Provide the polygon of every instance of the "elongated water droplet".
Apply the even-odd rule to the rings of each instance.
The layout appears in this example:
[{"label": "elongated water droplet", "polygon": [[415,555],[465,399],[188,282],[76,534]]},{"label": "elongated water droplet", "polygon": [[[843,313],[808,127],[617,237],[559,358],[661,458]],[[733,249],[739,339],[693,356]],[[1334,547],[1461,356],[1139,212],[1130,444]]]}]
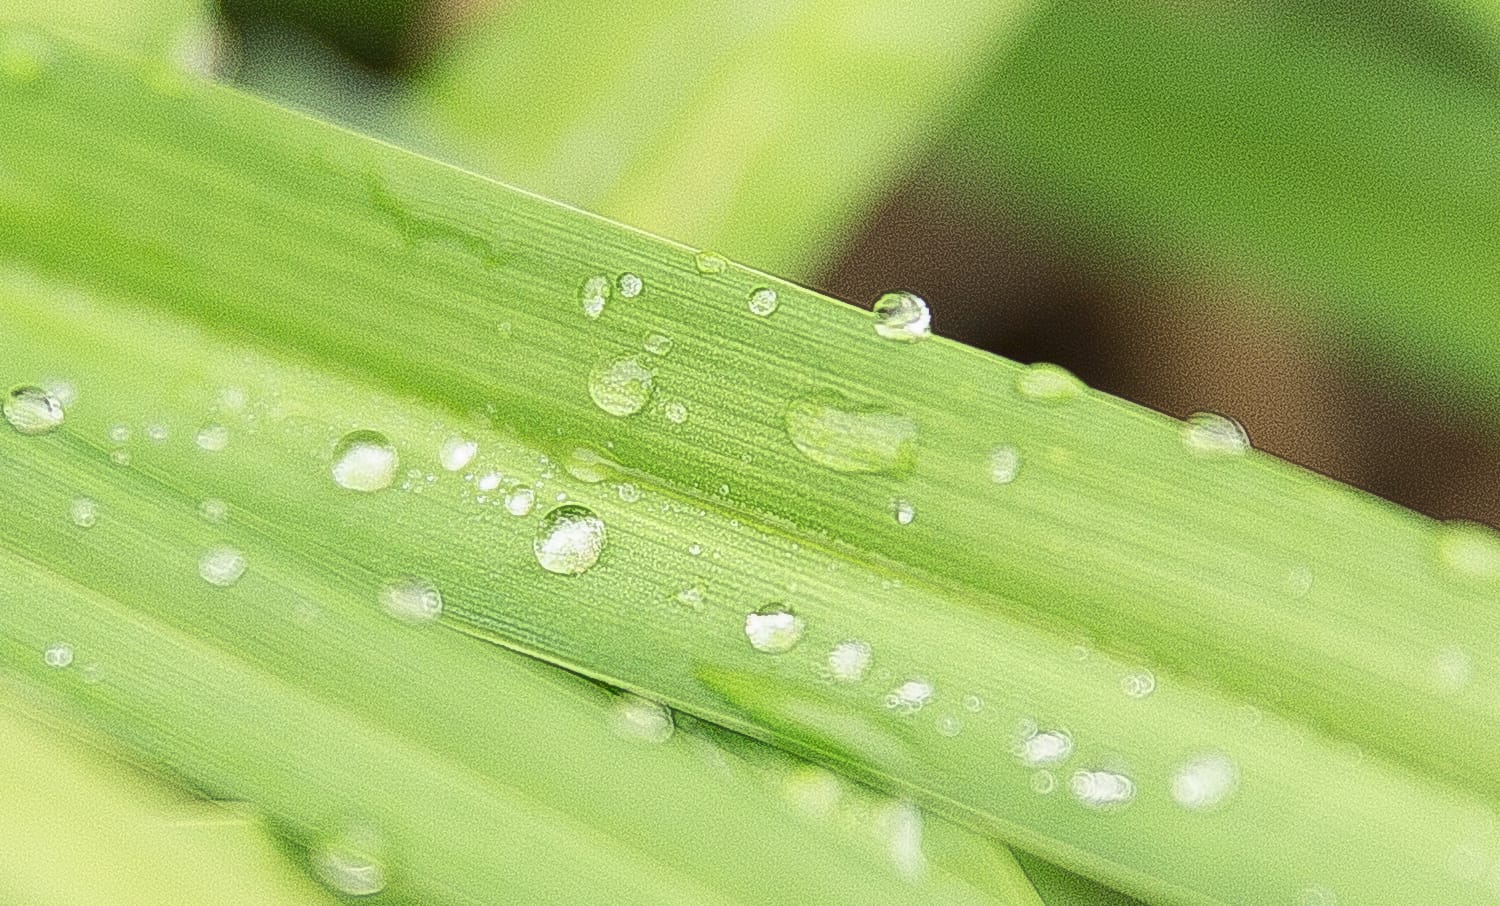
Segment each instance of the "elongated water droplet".
[{"label": "elongated water droplet", "polygon": [[386,888],[386,872],[380,857],[381,842],[377,833],[370,827],[356,826],[324,839],[318,847],[313,860],[316,875],[330,889],[347,896],[373,896]]},{"label": "elongated water droplet", "polygon": [[695,266],[699,273],[707,275],[720,274],[727,270],[728,262],[724,257],[711,251],[700,251],[695,256]]},{"label": "elongated water droplet", "polygon": [[81,497],[75,499],[70,506],[70,518],[74,525],[83,528],[91,528],[97,523],[99,506],[92,498]]},{"label": "elongated water droplet", "polygon": [[1008,484],[1014,481],[1018,474],[1021,463],[1020,451],[1014,446],[1007,444],[996,447],[991,451],[989,460],[991,480],[998,484]]},{"label": "elongated water droplet", "polygon": [[754,649],[763,653],[778,654],[792,650],[799,643],[804,631],[804,621],[784,605],[773,605],[747,614],[744,625],[746,638]]},{"label": "elongated water droplet", "polygon": [[930,336],[930,312],[925,301],[910,292],[893,292],[881,296],[872,307],[876,318],[874,325],[875,332],[884,339],[904,342],[913,342]]},{"label": "elongated water droplet", "polygon": [[627,299],[634,298],[641,293],[644,285],[641,277],[633,273],[624,273],[618,278],[617,287],[621,297]]},{"label": "elongated water droplet", "polygon": [[211,585],[218,587],[227,587],[233,585],[240,579],[247,569],[247,562],[241,552],[231,547],[226,546],[211,549],[203,554],[199,562],[199,572],[201,577]]},{"label": "elongated water droplet", "polygon": [[229,429],[223,425],[214,423],[201,427],[195,436],[195,444],[201,449],[208,452],[220,452],[227,448],[230,438]]},{"label": "elongated water droplet", "polygon": [[1246,455],[1251,446],[1249,438],[1243,427],[1235,420],[1215,413],[1199,412],[1190,416],[1182,425],[1181,436],[1184,446],[1195,455],[1222,457]]},{"label": "elongated water droplet", "polygon": [[504,504],[507,512],[516,517],[523,517],[530,514],[535,504],[535,493],[533,489],[527,486],[518,486],[507,493]]},{"label": "elongated water droplet", "polygon": [[769,287],[762,287],[753,291],[748,300],[748,308],[754,314],[761,317],[765,317],[774,313],[779,305],[778,293]]},{"label": "elongated water droplet", "polygon": [[478,442],[462,435],[452,435],[444,440],[439,449],[439,460],[442,467],[448,472],[459,472],[465,468],[471,463],[478,451]]},{"label": "elongated water droplet", "polygon": [[860,682],[867,672],[873,656],[873,649],[869,643],[859,640],[846,640],[838,643],[828,654],[826,668],[828,676],[835,681],[846,683]]},{"label": "elongated water droplet", "polygon": [[920,880],[926,873],[927,861],[922,847],[924,824],[922,812],[912,803],[901,802],[893,805],[887,814],[886,822],[889,829],[888,853],[898,874],[907,880],[914,882]]},{"label": "elongated water droplet", "polygon": [[913,461],[917,426],[911,418],[872,408],[859,407],[835,395],[826,393],[794,400],[788,407],[784,418],[787,435],[795,447],[810,460],[834,471],[876,473],[908,469]]},{"label": "elongated water droplet", "polygon": [[357,430],[345,435],[334,447],[331,471],[333,479],[340,487],[361,492],[373,492],[389,487],[395,476],[399,462],[397,450],[382,433],[366,430]]},{"label": "elongated water droplet", "polygon": [[425,623],[435,621],[441,616],[443,605],[441,593],[435,585],[428,580],[418,577],[405,577],[386,584],[381,590],[379,595],[381,604],[389,614],[404,622],[413,623]]},{"label": "elongated water droplet", "polygon": [[1127,776],[1119,772],[1101,771],[1076,771],[1070,779],[1070,790],[1075,799],[1088,808],[1104,811],[1122,808],[1134,799],[1135,793],[1135,783]]},{"label": "elongated water droplet", "polygon": [[1070,372],[1059,366],[1047,363],[1038,363],[1026,367],[1017,378],[1017,390],[1026,398],[1049,402],[1062,402],[1074,399],[1083,393],[1085,388],[1081,381]]},{"label": "elongated water droplet", "polygon": [[658,703],[634,694],[623,693],[616,696],[611,725],[618,734],[627,738],[638,739],[653,743],[664,743],[674,735],[675,723],[670,709]]},{"label": "elongated water droplet", "polygon": [[571,504],[556,507],[547,513],[538,526],[533,546],[537,561],[547,571],[563,575],[576,575],[584,573],[596,564],[603,550],[606,539],[605,523],[587,507]]},{"label": "elongated water droplet", "polygon": [[1058,764],[1070,758],[1074,747],[1073,738],[1067,731],[1058,729],[1050,730],[1039,730],[1032,726],[1014,750],[1019,761],[1028,767]]},{"label": "elongated water droplet", "polygon": [[649,335],[643,345],[644,351],[657,356],[665,356],[669,354],[673,346],[673,341],[671,337],[657,332]]},{"label": "elongated water droplet", "polygon": [[652,392],[654,374],[640,359],[631,357],[603,361],[594,367],[589,377],[589,393],[596,405],[606,413],[619,417],[630,416],[640,411],[649,400]]},{"label": "elongated water droplet", "polygon": [[591,319],[597,319],[603,312],[607,304],[610,292],[608,277],[602,274],[589,277],[583,284],[580,290],[580,298],[584,314]]},{"label": "elongated water droplet", "polygon": [[40,387],[26,385],[12,389],[3,403],[3,416],[18,433],[25,435],[40,435],[55,430],[63,423],[65,415],[61,402]]},{"label": "elongated water droplet", "polygon": [[43,660],[47,666],[60,669],[69,667],[74,661],[74,651],[72,646],[65,642],[55,642],[48,645],[43,652]]},{"label": "elongated water droplet", "polygon": [[614,463],[593,449],[585,447],[573,448],[563,463],[564,470],[572,477],[579,481],[590,484],[602,482],[608,477]]},{"label": "elongated water droplet", "polygon": [[1227,756],[1215,752],[1198,756],[1178,766],[1173,773],[1170,785],[1171,797],[1182,807],[1195,811],[1211,810],[1225,801],[1234,791],[1238,783],[1238,768],[1234,761]]},{"label": "elongated water droplet", "polygon": [[914,520],[916,513],[915,507],[911,502],[904,499],[897,499],[892,502],[892,511],[896,522],[900,525],[908,525]]}]

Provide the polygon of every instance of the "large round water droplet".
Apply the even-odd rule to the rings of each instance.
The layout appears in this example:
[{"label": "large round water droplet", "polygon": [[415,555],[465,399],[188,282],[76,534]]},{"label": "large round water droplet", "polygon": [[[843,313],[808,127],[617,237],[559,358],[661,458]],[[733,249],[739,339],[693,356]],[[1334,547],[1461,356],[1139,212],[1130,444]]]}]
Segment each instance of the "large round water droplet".
[{"label": "large round water droplet", "polygon": [[201,577],[211,585],[218,587],[227,587],[236,583],[247,569],[247,562],[241,552],[234,548],[225,546],[212,549],[203,554],[199,562],[199,572]]},{"label": "large round water droplet", "polygon": [[325,839],[318,846],[313,859],[314,869],[319,879],[332,890],[347,896],[372,896],[384,890],[387,882],[385,869],[379,856],[381,841],[373,829],[357,825]]},{"label": "large round water droplet", "polygon": [[874,328],[877,334],[885,339],[906,342],[913,342],[930,336],[930,312],[924,300],[909,292],[893,292],[881,296],[872,307],[876,318]]},{"label": "large round water droplet", "polygon": [[637,358],[627,357],[602,362],[595,366],[589,377],[589,393],[596,405],[608,414],[620,417],[630,416],[640,411],[650,399],[654,376],[652,371]]},{"label": "large round water droplet", "polygon": [[65,416],[63,406],[59,400],[39,387],[28,385],[14,388],[5,399],[3,406],[3,415],[15,430],[24,435],[40,435],[54,430],[62,424]]},{"label": "large round water droplet", "polygon": [[443,605],[441,593],[433,583],[420,577],[405,577],[385,585],[380,592],[380,601],[387,613],[407,623],[423,623],[435,621],[441,616]]},{"label": "large round water droplet", "polygon": [[748,301],[748,308],[754,314],[761,317],[765,317],[774,313],[779,305],[778,293],[769,287],[763,287],[752,291]]},{"label": "large round water droplet", "polygon": [[792,650],[800,641],[805,627],[803,620],[783,605],[774,605],[747,614],[744,625],[744,634],[754,649],[763,653],[778,654]]},{"label": "large round water droplet", "polygon": [[1234,761],[1225,755],[1214,753],[1196,757],[1178,766],[1174,771],[1170,785],[1172,798],[1182,807],[1195,811],[1211,810],[1225,801],[1234,791],[1238,783],[1238,768]]},{"label": "large round water droplet", "polygon": [[1038,363],[1026,367],[1017,378],[1017,389],[1024,397],[1047,402],[1062,402],[1074,399],[1083,393],[1085,388],[1081,381],[1070,372],[1059,366],[1047,363]]},{"label": "large round water droplet", "polygon": [[1077,771],[1070,777],[1070,791],[1079,802],[1089,808],[1102,811],[1118,809],[1128,804],[1135,797],[1135,785],[1132,779],[1123,774],[1109,771]]},{"label": "large round water droplet", "polygon": [[399,463],[397,450],[384,435],[374,431],[358,430],[344,436],[334,448],[331,472],[334,481],[343,488],[363,492],[373,492],[389,487],[394,479]]},{"label": "large round water droplet", "polygon": [[909,468],[913,460],[917,426],[911,418],[875,409],[857,406],[831,393],[792,400],[786,411],[785,424],[787,435],[795,447],[811,461],[835,471],[879,473]]},{"label": "large round water droplet", "polygon": [[1251,446],[1249,438],[1243,427],[1235,420],[1215,413],[1199,412],[1190,416],[1182,425],[1181,436],[1184,446],[1192,453],[1202,456],[1241,456],[1247,453]]},{"label": "large round water droplet", "polygon": [[605,523],[587,507],[569,504],[555,508],[547,513],[541,521],[534,539],[534,553],[539,564],[547,571],[563,575],[579,575],[594,566],[602,553],[606,539]]}]

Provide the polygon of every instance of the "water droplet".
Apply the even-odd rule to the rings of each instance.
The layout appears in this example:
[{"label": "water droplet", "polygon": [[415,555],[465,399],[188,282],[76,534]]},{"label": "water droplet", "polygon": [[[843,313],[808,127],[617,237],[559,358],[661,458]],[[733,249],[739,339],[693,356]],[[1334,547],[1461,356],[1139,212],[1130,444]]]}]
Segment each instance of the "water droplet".
[{"label": "water droplet", "polygon": [[433,583],[420,577],[405,577],[384,585],[380,591],[380,603],[389,614],[404,622],[413,623],[425,623],[435,621],[441,616],[443,605],[441,593]]},{"label": "water droplet", "polygon": [[1338,898],[1331,889],[1321,886],[1306,888],[1301,892],[1298,902],[1299,906],[1337,906]]},{"label": "water droplet", "polygon": [[1487,526],[1467,521],[1453,521],[1440,524],[1437,536],[1437,554],[1440,563],[1458,574],[1483,579],[1500,578],[1500,534]]},{"label": "water droplet", "polygon": [[199,562],[199,574],[209,584],[218,587],[227,587],[236,583],[246,571],[247,563],[243,555],[235,548],[225,546],[211,549],[203,554]]},{"label": "water droplet", "polygon": [[130,439],[132,434],[131,429],[128,425],[122,424],[118,424],[111,427],[107,432],[107,436],[110,441],[117,444],[122,444],[127,443]]},{"label": "water droplet", "polygon": [[480,476],[476,482],[476,486],[480,491],[488,493],[498,489],[501,483],[502,477],[498,472],[490,471]]},{"label": "water droplet", "polygon": [[827,675],[837,682],[852,683],[861,681],[868,670],[873,656],[873,649],[869,643],[859,640],[845,640],[840,642],[831,649],[827,657],[826,667]]},{"label": "water droplet", "polygon": [[384,890],[386,885],[386,872],[379,855],[381,843],[377,834],[369,827],[357,826],[325,839],[318,847],[313,860],[316,876],[328,887],[338,893],[348,896],[372,896]]},{"label": "water droplet", "polygon": [[1081,381],[1071,373],[1059,366],[1047,363],[1038,363],[1026,367],[1017,378],[1017,390],[1024,396],[1030,399],[1051,402],[1061,402],[1071,400],[1082,394],[1085,388]]},{"label": "water droplet", "polygon": [[99,507],[95,500],[85,497],[79,497],[72,501],[70,508],[70,518],[74,525],[81,528],[91,528],[97,523]]},{"label": "water droplet", "polygon": [[1181,441],[1191,453],[1203,456],[1243,456],[1251,449],[1250,440],[1244,428],[1235,420],[1222,415],[1206,412],[1193,413],[1181,426]]},{"label": "water droplet", "polygon": [[558,507],[548,512],[539,524],[533,546],[537,561],[547,571],[563,575],[577,575],[585,572],[595,565],[603,550],[606,539],[605,523],[590,510],[582,506],[570,504]]},{"label": "water droplet", "polygon": [[1438,690],[1449,694],[1458,692],[1468,685],[1472,677],[1473,667],[1470,657],[1464,650],[1456,647],[1448,647],[1441,650],[1434,659],[1433,668],[1434,680]]},{"label": "water droplet", "polygon": [[886,823],[889,829],[888,853],[898,874],[909,881],[917,881],[926,874],[927,862],[922,846],[924,828],[922,811],[910,803],[902,802],[893,805],[886,815]]},{"label": "water droplet", "polygon": [[220,452],[227,448],[230,437],[229,429],[221,424],[207,424],[200,428],[195,436],[195,443],[200,449],[210,452]]},{"label": "water droplet", "polygon": [[1121,681],[1121,686],[1126,695],[1133,698],[1146,698],[1154,692],[1156,687],[1156,678],[1150,670],[1140,669],[1124,676]]},{"label": "water droplet", "polygon": [[535,504],[535,493],[532,488],[525,486],[518,486],[507,493],[504,504],[506,510],[512,515],[518,517],[523,517],[530,514]]},{"label": "water droplet", "polygon": [[978,693],[970,693],[964,697],[963,704],[966,710],[975,713],[981,712],[984,708],[984,700]]},{"label": "water droplet", "polygon": [[674,735],[675,725],[671,710],[661,704],[633,694],[621,693],[615,699],[611,725],[618,734],[627,738],[638,739],[653,743],[664,743]]},{"label": "water droplet", "polygon": [[1312,569],[1306,566],[1297,566],[1288,571],[1286,578],[1286,590],[1294,598],[1303,598],[1310,592],[1314,583],[1314,575]]},{"label": "water droplet", "polygon": [[154,443],[161,443],[166,441],[169,436],[169,430],[167,426],[159,424],[151,424],[146,429],[147,439]]},{"label": "water droplet", "polygon": [[13,388],[3,403],[3,416],[18,433],[25,435],[41,435],[54,430],[61,425],[64,419],[64,410],[60,401],[39,387],[28,385]]},{"label": "water droplet", "polygon": [[669,354],[673,346],[673,340],[668,336],[658,333],[654,333],[648,336],[643,346],[644,351],[657,356],[665,356]]},{"label": "water droplet", "polygon": [[990,476],[992,481],[998,484],[1007,484],[1013,482],[1018,474],[1021,463],[1020,452],[1014,445],[1005,444],[994,448],[990,454]]},{"label": "water droplet", "polygon": [[608,477],[614,463],[593,449],[584,446],[572,449],[563,463],[564,470],[574,479],[589,484],[600,483]]},{"label": "water droplet", "polygon": [[1040,730],[1031,725],[1013,751],[1021,763],[1029,767],[1058,764],[1067,760],[1073,752],[1074,744],[1071,734],[1062,729]]},{"label": "water droplet", "polygon": [[373,492],[389,487],[394,479],[398,466],[398,455],[396,449],[384,435],[374,431],[357,430],[345,435],[334,447],[331,471],[333,479],[342,488],[360,492]]},{"label": "water droplet", "polygon": [[666,404],[664,414],[668,421],[674,424],[682,424],[688,419],[688,410],[685,404],[676,400],[674,400]]},{"label": "water droplet", "polygon": [[589,393],[596,405],[608,414],[620,417],[630,416],[640,411],[650,399],[653,385],[653,372],[637,358],[628,357],[600,362],[591,372],[589,378]]},{"label": "water droplet", "polygon": [[439,449],[439,462],[446,471],[453,472],[459,472],[465,468],[471,463],[478,451],[478,442],[462,435],[452,435],[443,441]]},{"label": "water droplet", "polygon": [[935,689],[931,682],[923,678],[914,678],[906,681],[885,696],[884,706],[902,716],[908,716],[922,709],[934,697]]},{"label": "water droplet", "polygon": [[1031,775],[1030,785],[1033,791],[1040,795],[1048,795],[1056,790],[1056,776],[1049,770],[1038,770]]},{"label": "water droplet", "polygon": [[695,256],[695,266],[699,273],[707,275],[724,273],[728,266],[728,262],[722,255],[709,251],[700,251]]},{"label": "water droplet", "polygon": [[617,285],[621,298],[633,298],[639,295],[643,288],[643,279],[634,273],[624,273],[618,278]]},{"label": "water droplet", "polygon": [[961,732],[962,724],[959,718],[953,715],[942,715],[936,722],[936,728],[939,735],[949,738],[956,737]]},{"label": "water droplet", "polygon": [[913,342],[930,336],[930,313],[926,302],[916,295],[906,292],[895,292],[882,295],[874,304],[873,309],[876,319],[874,325],[875,332],[884,339],[906,342]]},{"label": "water droplet", "polygon": [[120,466],[128,466],[132,460],[132,455],[130,451],[126,449],[118,449],[110,452],[110,459],[113,464]]},{"label": "water droplet", "polygon": [[704,592],[701,586],[697,585],[693,585],[680,591],[676,596],[677,601],[694,609],[700,609],[704,598]]},{"label": "water droplet", "polygon": [[769,287],[762,287],[753,291],[749,297],[748,308],[753,314],[763,317],[769,316],[776,311],[779,305],[778,293]]},{"label": "water droplet", "polygon": [[65,642],[55,642],[48,645],[43,652],[43,660],[47,666],[60,669],[69,667],[74,661],[74,651],[72,646]]},{"label": "water droplet", "polygon": [[914,505],[909,501],[902,499],[897,499],[892,502],[892,511],[896,521],[900,525],[908,525],[914,520],[916,513]]},{"label": "water droplet", "polygon": [[597,319],[603,312],[606,306],[610,292],[608,278],[603,274],[590,277],[583,284],[580,290],[580,298],[584,314],[591,319]]},{"label": "water droplet", "polygon": [[1104,811],[1122,808],[1135,797],[1135,783],[1127,776],[1118,772],[1101,771],[1077,771],[1070,777],[1070,790],[1075,799],[1088,808]]},{"label": "water droplet", "polygon": [[1238,768],[1233,760],[1222,754],[1211,753],[1198,756],[1178,766],[1173,773],[1170,785],[1171,797],[1182,807],[1195,811],[1211,810],[1219,805],[1233,793],[1238,783]]},{"label": "water droplet", "polygon": [[894,471],[909,467],[914,457],[914,442],[918,431],[915,421],[907,417],[875,409],[859,407],[831,394],[795,399],[788,407],[784,418],[787,435],[796,448],[811,461],[835,471],[876,473]]},{"label": "water droplet", "polygon": [[701,555],[703,551],[703,548],[701,544],[693,543],[688,547],[688,553],[692,556],[696,557]]},{"label": "water droplet", "polygon": [[804,621],[784,605],[772,605],[746,615],[744,626],[745,635],[753,648],[763,653],[778,654],[788,652],[797,645],[804,632]]},{"label": "water droplet", "polygon": [[641,498],[641,493],[638,487],[632,483],[625,482],[618,485],[616,489],[619,498],[622,502],[629,503],[637,503]]},{"label": "water droplet", "polygon": [[229,505],[221,499],[215,498],[209,498],[202,501],[199,506],[199,513],[202,518],[210,523],[221,524],[228,520]]}]

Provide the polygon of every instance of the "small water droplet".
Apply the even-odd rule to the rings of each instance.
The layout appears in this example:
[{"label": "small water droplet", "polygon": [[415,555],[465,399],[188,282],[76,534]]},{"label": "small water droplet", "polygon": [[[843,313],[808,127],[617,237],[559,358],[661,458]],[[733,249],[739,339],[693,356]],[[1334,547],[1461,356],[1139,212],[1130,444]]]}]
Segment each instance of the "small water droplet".
[{"label": "small water droplet", "polygon": [[1295,567],[1288,571],[1286,579],[1286,590],[1294,598],[1303,598],[1310,592],[1314,583],[1314,575],[1312,569],[1304,565]]},{"label": "small water droplet", "polygon": [[605,524],[594,512],[583,506],[570,504],[555,508],[546,514],[539,524],[533,546],[537,562],[547,571],[562,575],[576,575],[584,573],[596,564],[605,546],[606,536]]},{"label": "small water droplet", "polygon": [[1121,681],[1121,687],[1127,696],[1138,699],[1149,697],[1156,689],[1156,676],[1149,670],[1141,669],[1132,672],[1124,676]]},{"label": "small water droplet", "polygon": [[1081,381],[1070,372],[1059,366],[1047,363],[1038,363],[1026,367],[1017,378],[1017,390],[1026,398],[1049,402],[1062,402],[1074,399],[1083,393],[1085,388]]},{"label": "small water droplet", "polygon": [[1070,790],[1075,799],[1088,808],[1104,811],[1122,808],[1135,798],[1135,783],[1127,776],[1115,771],[1077,771],[1070,777]]},{"label": "small water droplet", "polygon": [[663,705],[629,692],[616,695],[611,722],[611,727],[622,737],[660,744],[667,741],[674,735],[675,723],[671,710]]},{"label": "small water droplet", "polygon": [[131,429],[128,425],[122,424],[117,424],[108,429],[107,436],[110,441],[117,444],[123,444],[128,442],[132,435]]},{"label": "small water droplet", "polygon": [[629,503],[637,503],[641,498],[641,493],[638,487],[632,483],[626,482],[617,485],[616,489],[619,498],[622,502]]},{"label": "small water droplet", "polygon": [[748,300],[748,308],[754,314],[761,317],[765,317],[774,313],[779,305],[778,293],[769,287],[761,287],[751,293]]},{"label": "small water droplet", "polygon": [[382,846],[378,836],[373,829],[365,826],[354,826],[324,839],[317,848],[313,861],[316,875],[327,886],[335,892],[348,896],[372,896],[384,890],[386,885],[386,872],[379,855]]},{"label": "small water droplet", "polygon": [[694,543],[689,546],[688,551],[690,555],[695,557],[700,556],[703,552],[703,546],[700,544]]},{"label": "small water droplet", "polygon": [[534,508],[535,500],[535,493],[533,489],[526,486],[518,486],[507,493],[504,504],[505,508],[512,516],[521,517],[529,515]]},{"label": "small water droplet", "polygon": [[682,424],[688,419],[688,410],[685,404],[676,400],[674,400],[666,404],[664,411],[665,416],[670,423],[677,424]]},{"label": "small water droplet", "polygon": [[480,476],[476,482],[476,486],[480,491],[488,493],[497,490],[501,483],[502,477],[498,472],[490,471]]},{"label": "small water droplet", "polygon": [[48,645],[43,652],[43,660],[47,666],[60,669],[69,667],[74,661],[74,651],[72,646],[65,642],[55,642]]},{"label": "small water droplet", "polygon": [[991,451],[989,460],[991,480],[998,484],[1008,484],[1014,481],[1018,474],[1021,463],[1020,451],[1013,445],[1006,444],[998,446]]},{"label": "small water droplet", "polygon": [[637,413],[646,405],[652,393],[654,373],[639,359],[632,357],[601,361],[591,372],[589,378],[589,393],[596,405],[605,412],[613,416],[624,417]]},{"label": "small water droplet", "polygon": [[209,584],[218,587],[227,587],[236,583],[246,571],[247,562],[242,553],[234,548],[225,546],[211,549],[203,554],[199,562],[199,574]]},{"label": "small water droplet", "polygon": [[859,407],[831,393],[792,400],[785,413],[786,432],[793,445],[808,459],[833,471],[875,473],[895,471],[909,467],[913,459],[917,427],[915,421],[907,417],[875,409]]},{"label": "small water droplet", "polygon": [[673,340],[668,336],[658,333],[654,333],[648,336],[643,346],[645,352],[658,356],[665,356],[669,354],[673,346]]},{"label": "small water droplet", "polygon": [[63,423],[65,415],[62,403],[40,387],[26,385],[13,388],[5,399],[2,409],[4,417],[18,433],[31,436],[40,435],[53,431]]},{"label": "small water droplet", "polygon": [[746,615],[743,632],[753,648],[763,653],[778,654],[792,650],[799,643],[804,631],[804,621],[783,605],[772,605]]},{"label": "small water droplet", "polygon": [[1056,790],[1056,776],[1049,770],[1038,770],[1031,775],[1030,784],[1033,791],[1039,795],[1048,795]]},{"label": "small water droplet", "polygon": [[962,726],[961,720],[957,716],[951,715],[942,715],[936,722],[936,728],[939,735],[949,738],[956,737],[961,732]]},{"label": "small water droplet", "polygon": [[899,525],[908,525],[914,520],[916,513],[914,505],[909,501],[902,499],[895,499],[891,505],[893,514],[896,521]]},{"label": "small water droplet", "polygon": [[1206,412],[1193,413],[1181,426],[1181,439],[1186,448],[1195,455],[1220,457],[1243,456],[1250,450],[1251,444],[1245,429],[1235,420],[1222,415]]},{"label": "small water droplet", "polygon": [[1173,773],[1170,785],[1171,797],[1182,807],[1195,811],[1206,811],[1217,807],[1233,793],[1238,784],[1238,767],[1232,759],[1220,753],[1208,753],[1194,758],[1178,766]]},{"label": "small water droplet", "polygon": [[728,261],[722,255],[709,251],[700,251],[695,256],[695,266],[700,274],[708,275],[724,273],[728,266]]},{"label": "small water droplet", "polygon": [[478,442],[462,435],[452,435],[445,439],[439,447],[439,462],[446,471],[453,472],[458,472],[466,468],[473,460],[478,450]]},{"label": "small water droplet", "polygon": [[156,443],[164,443],[169,437],[169,430],[167,426],[159,424],[151,424],[146,429],[146,435],[149,441]]},{"label": "small water droplet", "polygon": [[894,292],[882,295],[874,304],[873,309],[876,319],[874,325],[875,332],[884,339],[905,342],[913,342],[930,336],[930,312],[925,301],[910,292]]},{"label": "small water droplet", "polygon": [[597,319],[603,312],[607,304],[610,291],[608,277],[602,274],[590,277],[584,281],[580,290],[580,298],[584,314],[591,319]]},{"label": "small water droplet", "polygon": [[835,645],[828,654],[826,664],[827,675],[836,682],[851,683],[862,681],[868,670],[873,656],[873,648],[869,643],[861,640],[844,640]]},{"label": "small water droplet", "polygon": [[130,451],[126,449],[116,449],[110,453],[110,459],[113,464],[120,466],[128,466],[132,460],[132,455]]},{"label": "small water droplet", "polygon": [[978,693],[971,693],[964,696],[963,703],[965,709],[973,713],[978,713],[984,710],[984,700]]},{"label": "small water droplet", "polygon": [[388,583],[380,589],[379,599],[386,612],[406,623],[428,623],[436,620],[441,616],[443,605],[441,593],[431,581],[419,577],[409,576]]},{"label": "small water droplet", "polygon": [[1065,761],[1072,755],[1074,744],[1071,734],[1062,729],[1041,730],[1032,725],[1027,727],[1020,741],[1014,749],[1014,753],[1020,762],[1027,767],[1034,767],[1059,764]]},{"label": "small water droplet", "polygon": [[221,524],[228,520],[229,506],[224,500],[216,498],[209,498],[202,501],[199,506],[199,513],[202,518],[210,523]]},{"label": "small water droplet", "polygon": [[694,609],[700,609],[704,598],[704,592],[701,586],[697,585],[693,585],[680,591],[676,596],[677,601]]},{"label": "small water droplet", "polygon": [[636,274],[627,272],[618,277],[617,286],[620,296],[627,299],[636,297],[641,293],[644,284],[642,278]]},{"label": "small water droplet", "polygon": [[82,528],[92,528],[97,522],[99,508],[97,502],[90,498],[80,497],[73,500],[70,507],[70,519],[75,526]]},{"label": "small water droplet", "polygon": [[1457,574],[1482,579],[1500,578],[1500,534],[1487,526],[1467,521],[1452,521],[1443,523],[1439,526],[1437,536],[1437,555],[1440,563]]},{"label": "small water droplet", "polygon": [[934,696],[935,689],[931,682],[923,678],[914,678],[906,681],[887,694],[884,700],[884,706],[902,716],[909,716],[922,709]]},{"label": "small water droplet", "polygon": [[390,486],[396,474],[399,460],[396,449],[384,435],[371,430],[356,430],[345,435],[334,447],[331,474],[336,484],[345,489],[362,492],[374,492]]},{"label": "small water droplet", "polygon": [[201,449],[208,452],[220,452],[227,448],[230,436],[228,428],[221,424],[214,423],[201,427],[195,435],[195,444]]}]

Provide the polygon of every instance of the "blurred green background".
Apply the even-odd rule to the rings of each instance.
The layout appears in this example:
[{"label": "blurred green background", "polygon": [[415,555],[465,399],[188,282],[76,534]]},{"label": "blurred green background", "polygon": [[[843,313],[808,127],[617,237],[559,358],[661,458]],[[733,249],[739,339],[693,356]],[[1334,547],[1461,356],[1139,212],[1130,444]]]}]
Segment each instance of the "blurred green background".
[{"label": "blurred green background", "polygon": [[1434,516],[1500,523],[1500,132],[1500,5],[1492,0],[1331,0],[1325,3],[1224,0],[934,0],[653,0],[220,0],[122,0],[109,4],[40,1],[29,12],[190,68],[535,191],[785,276],[861,305],[897,287],[928,298],[938,333],[1023,361],[1056,361],[1099,388],[1180,417],[1207,409],[1239,418],[1259,447]]}]

